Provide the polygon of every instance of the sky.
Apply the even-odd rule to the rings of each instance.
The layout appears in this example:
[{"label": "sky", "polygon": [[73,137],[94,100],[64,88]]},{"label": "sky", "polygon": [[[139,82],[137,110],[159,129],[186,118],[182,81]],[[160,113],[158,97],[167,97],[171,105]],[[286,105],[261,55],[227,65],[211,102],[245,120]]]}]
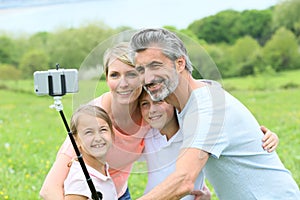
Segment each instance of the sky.
[{"label": "sky", "polygon": [[129,26],[136,29],[148,27],[161,27],[167,25],[174,26],[179,29],[184,29],[194,21],[217,13],[224,10],[229,9],[240,11],[252,9],[256,9],[261,10],[277,4],[278,0],[184,0],[84,0],[51,0],[22,0],[0,0],[0,32],[19,34],[26,33],[30,34],[41,31],[46,31],[50,32],[62,27],[66,28],[83,26],[84,24],[100,21],[112,28],[123,26]]}]

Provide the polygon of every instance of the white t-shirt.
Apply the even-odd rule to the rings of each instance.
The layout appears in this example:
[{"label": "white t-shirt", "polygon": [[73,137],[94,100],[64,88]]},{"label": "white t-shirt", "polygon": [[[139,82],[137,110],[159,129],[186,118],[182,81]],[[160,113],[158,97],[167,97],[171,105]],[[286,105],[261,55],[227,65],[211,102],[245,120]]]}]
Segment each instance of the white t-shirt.
[{"label": "white t-shirt", "polygon": [[[178,132],[172,137],[167,141],[166,135],[161,135],[158,129],[151,129],[148,133],[145,138],[145,146],[143,154],[143,158],[147,161],[148,175],[148,181],[144,193],[147,193],[160,183],[164,181],[165,178],[175,171],[175,167],[177,158],[179,154],[180,148],[182,145],[182,140],[183,140],[181,131]],[[201,190],[203,187],[203,183],[204,177],[202,173],[200,173],[195,183],[195,190]],[[189,195],[181,199],[188,200],[192,200],[196,197]]]},{"label": "white t-shirt", "polygon": [[[64,191],[65,195],[72,194],[82,195],[92,199],[92,195],[82,169],[79,162],[77,161],[73,161],[72,165],[71,165],[69,173],[65,181],[64,182]],[[103,175],[103,174],[91,167],[87,165],[86,166],[87,169],[91,178],[96,189],[96,191],[100,191],[101,192],[103,196],[103,200],[116,200],[118,199],[114,183],[109,175],[108,170],[108,166],[106,163],[106,172],[108,176]]]}]

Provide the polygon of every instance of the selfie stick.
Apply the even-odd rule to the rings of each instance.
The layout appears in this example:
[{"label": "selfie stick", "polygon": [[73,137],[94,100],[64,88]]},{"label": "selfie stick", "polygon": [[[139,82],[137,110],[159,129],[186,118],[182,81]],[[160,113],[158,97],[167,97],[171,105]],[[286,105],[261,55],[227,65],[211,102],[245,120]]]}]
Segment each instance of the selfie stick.
[{"label": "selfie stick", "polygon": [[69,136],[70,139],[76,153],[77,157],[78,160],[84,173],[85,177],[89,187],[92,194],[92,199],[95,200],[102,200],[103,196],[101,192],[97,192],[90,176],[88,172],[82,157],[82,155],[79,150],[76,143],[74,138],[72,132],[71,132],[67,122],[65,116],[63,112],[63,106],[61,101],[62,97],[66,92],[66,90],[64,78],[60,78],[62,79],[62,93],[58,95],[53,93],[52,81],[49,81],[53,79],[48,77],[49,91],[49,95],[54,97],[54,104],[50,106],[50,108],[54,108],[59,112]]}]

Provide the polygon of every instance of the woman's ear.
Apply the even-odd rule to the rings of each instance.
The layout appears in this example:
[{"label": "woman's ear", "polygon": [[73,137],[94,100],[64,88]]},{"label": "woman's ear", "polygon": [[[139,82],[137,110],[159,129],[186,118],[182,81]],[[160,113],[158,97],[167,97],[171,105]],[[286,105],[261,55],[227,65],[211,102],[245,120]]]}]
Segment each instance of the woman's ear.
[{"label": "woman's ear", "polygon": [[184,57],[180,57],[178,58],[177,58],[175,62],[176,64],[176,68],[178,72],[181,72],[186,69],[185,68],[186,63]]}]

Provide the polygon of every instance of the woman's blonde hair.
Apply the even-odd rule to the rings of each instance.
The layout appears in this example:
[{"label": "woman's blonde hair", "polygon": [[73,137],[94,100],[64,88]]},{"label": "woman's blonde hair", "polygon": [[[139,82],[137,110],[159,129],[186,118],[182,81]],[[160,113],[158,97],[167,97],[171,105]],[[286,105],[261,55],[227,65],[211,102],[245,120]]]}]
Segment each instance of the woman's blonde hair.
[{"label": "woman's blonde hair", "polygon": [[111,63],[115,60],[117,59],[126,64],[130,66],[134,67],[134,65],[130,57],[129,43],[125,42],[121,42],[123,43],[120,43],[111,48],[107,49],[104,54],[103,63],[105,73],[106,77],[108,73],[108,68]]}]

